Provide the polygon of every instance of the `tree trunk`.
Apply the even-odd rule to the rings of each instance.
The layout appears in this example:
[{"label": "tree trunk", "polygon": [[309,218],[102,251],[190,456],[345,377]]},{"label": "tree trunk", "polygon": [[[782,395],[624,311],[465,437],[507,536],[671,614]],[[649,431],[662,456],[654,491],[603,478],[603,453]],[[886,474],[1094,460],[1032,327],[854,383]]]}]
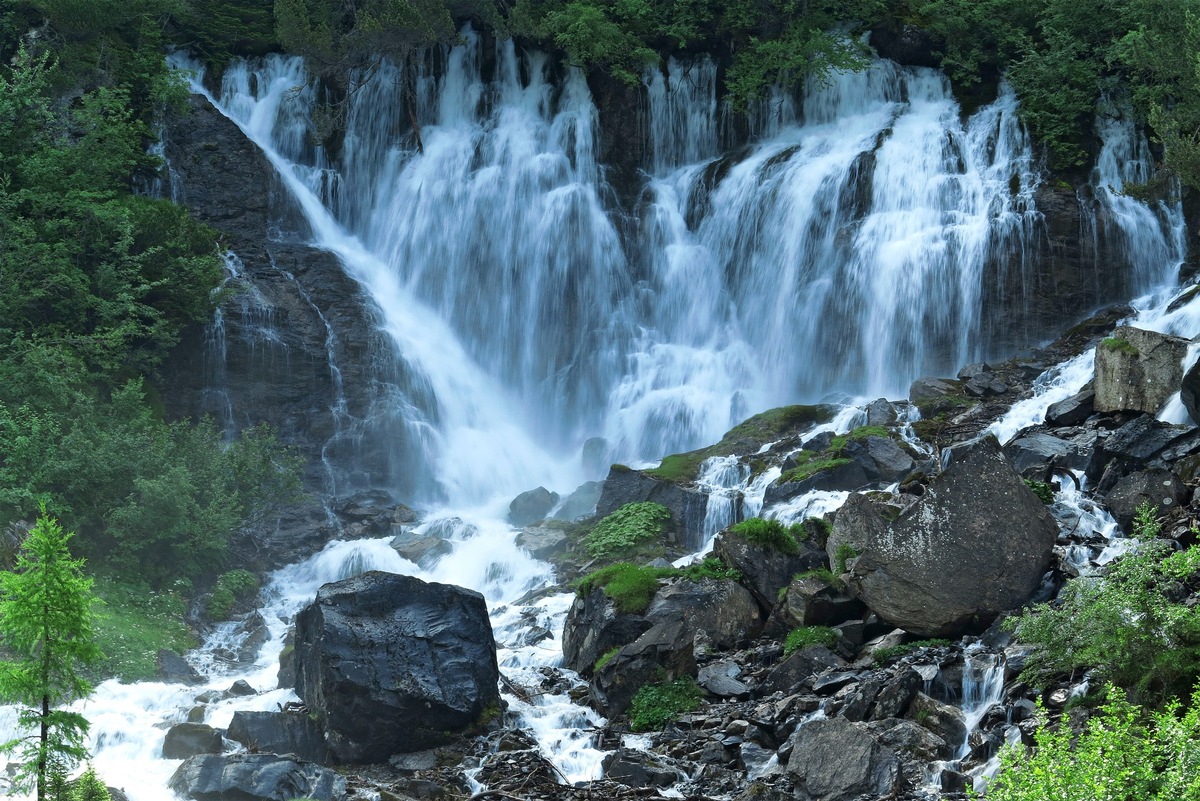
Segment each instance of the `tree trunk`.
[{"label": "tree trunk", "polygon": [[49,694],[43,694],[42,699],[42,711],[40,723],[40,734],[37,771],[37,801],[45,801],[47,770],[47,753],[49,729],[50,699]]}]

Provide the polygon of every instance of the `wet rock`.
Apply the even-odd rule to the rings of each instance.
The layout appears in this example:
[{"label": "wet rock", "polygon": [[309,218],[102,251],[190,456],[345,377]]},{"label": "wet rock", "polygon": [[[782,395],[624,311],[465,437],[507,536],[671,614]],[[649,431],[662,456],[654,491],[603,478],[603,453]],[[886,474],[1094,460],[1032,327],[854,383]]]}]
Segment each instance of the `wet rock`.
[{"label": "wet rock", "polygon": [[283,645],[279,657],[279,666],[277,674],[277,687],[281,689],[295,689],[295,626],[290,626],[285,635]]},{"label": "wet rock", "polygon": [[862,468],[869,482],[877,482],[887,484],[897,481],[911,473],[916,466],[916,462],[907,450],[889,437],[869,436],[848,442],[842,452],[844,458],[849,458]]},{"label": "wet rock", "polygon": [[309,763],[268,754],[233,754],[229,755],[198,755],[186,759],[169,780],[170,789],[194,801],[289,801],[296,798],[310,798],[319,801],[336,801],[346,794],[346,780],[329,769]]},{"label": "wet rock", "polygon": [[267,753],[281,755],[291,755],[302,761],[326,764],[330,761],[322,727],[306,714],[297,712],[235,711],[227,732],[229,739],[240,743],[253,753]]},{"label": "wet rock", "polygon": [[484,600],[479,593],[450,585],[427,583],[412,577],[374,571],[321,587],[315,600],[298,615],[296,625],[297,694],[324,720],[333,757],[340,762],[380,762],[397,752],[421,750],[440,744],[499,708],[498,671],[494,639]]},{"label": "wet rock", "polygon": [[925,761],[941,760],[952,758],[952,749],[946,741],[933,732],[911,720],[887,719],[870,725],[880,743],[898,752],[904,752]]},{"label": "wet rock", "polygon": [[1092,389],[1088,388],[1067,399],[1054,404],[1048,407],[1045,418],[1047,424],[1055,426],[1068,426],[1079,425],[1088,419],[1095,411],[1094,401],[1095,393]]},{"label": "wet rock", "polygon": [[942,65],[939,53],[943,51],[945,46],[941,38],[927,30],[916,25],[898,22],[891,18],[870,30],[869,42],[880,56],[895,61],[900,64],[938,68]]},{"label": "wet rock", "polygon": [[540,487],[520,494],[510,503],[508,519],[513,526],[524,527],[547,517],[560,498],[559,494]]},{"label": "wet rock", "polygon": [[787,767],[795,779],[799,797],[823,801],[849,801],[865,794],[875,797],[888,795],[900,788],[900,763],[894,752],[876,741],[865,729],[842,719],[829,719],[810,722],[799,729]]},{"label": "wet rock", "polygon": [[615,781],[630,787],[666,787],[671,785],[678,779],[678,773],[664,762],[645,752],[626,748],[621,748],[605,756],[602,765],[604,778]]},{"label": "wet rock", "polygon": [[1142,415],[1130,421],[1111,433],[1102,442],[1102,451],[1101,460],[1108,462],[1114,459],[1119,460],[1127,466],[1140,466],[1195,430],[1191,427],[1175,425],[1161,422],[1148,415]]},{"label": "wet rock", "polygon": [[528,551],[535,558],[545,560],[566,550],[570,543],[570,538],[560,525],[548,522],[535,526],[526,526],[516,538],[516,544]]},{"label": "wet rock", "polygon": [[714,554],[727,565],[741,572],[743,584],[748,588],[763,609],[772,609],[776,604],[780,590],[788,585],[797,573],[828,566],[825,553],[808,540],[799,543],[799,552],[795,554],[784,553],[773,547],[758,544],[731,530],[726,530],[717,537],[713,548]]},{"label": "wet rock", "polygon": [[813,645],[801,649],[790,655],[769,672],[756,689],[756,694],[761,697],[777,692],[791,694],[806,683],[810,683],[819,674],[830,669],[843,669],[847,662],[823,646]]},{"label": "wet rock", "polygon": [[203,677],[180,655],[168,649],[159,649],[156,657],[158,677],[166,682],[193,685],[203,683]]},{"label": "wet rock", "polygon": [[593,707],[610,718],[627,710],[633,697],[642,686],[660,681],[667,681],[686,676],[695,676],[697,672],[694,655],[694,633],[681,618],[656,624],[632,643],[623,647],[592,677],[589,698]]},{"label": "wet rock", "polygon": [[618,613],[611,600],[597,587],[588,594],[575,597],[564,624],[563,639],[564,666],[585,676],[590,674],[596,661],[608,651],[632,642],[654,625],[643,616]]},{"label": "wet rock", "polygon": [[1039,585],[1057,536],[1057,523],[1008,463],[994,437],[988,436],[958,453],[947,470],[930,481],[923,495],[891,521],[866,497],[853,494],[838,513],[826,549],[833,556],[841,546],[850,546],[861,554],[850,566],[847,582],[852,592],[883,619],[914,634],[929,637],[957,633],[969,624],[987,624],[1001,612],[1019,606]]},{"label": "wet rock", "polygon": [[897,409],[885,398],[880,398],[864,406],[865,420],[865,426],[888,426],[894,424],[898,419]]},{"label": "wet rock", "polygon": [[225,693],[231,696],[250,696],[255,695],[259,692],[244,680],[236,680]]},{"label": "wet rock", "polygon": [[751,593],[735,581],[728,580],[705,579],[700,581],[680,580],[660,588],[644,615],[654,623],[680,618],[685,622],[694,635],[704,635],[712,647],[722,650],[729,649],[752,640],[761,632],[763,624],[762,614]]},{"label": "wet rock", "polygon": [[568,496],[561,506],[552,514],[555,519],[570,521],[575,521],[592,515],[595,511],[603,490],[603,481],[590,481],[584,483]]},{"label": "wet rock", "polygon": [[1187,340],[1167,335],[1128,326],[1118,326],[1109,337],[1096,347],[1094,391],[1096,410],[1102,412],[1125,411],[1139,411],[1156,414],[1175,391],[1179,391],[1183,380],[1182,362],[1187,350]]},{"label": "wet rock", "polygon": [[871,481],[861,463],[852,461],[839,463],[811,474],[799,480],[787,480],[783,478],[767,487],[764,497],[764,506],[770,506],[785,502],[801,495],[814,491],[847,491],[866,486]]},{"label": "wet rock", "polygon": [[817,575],[797,575],[787,586],[784,596],[772,612],[771,625],[773,631],[783,632],[796,627],[818,625],[831,627],[862,616],[866,610],[862,602],[857,599],[846,597],[842,591]]},{"label": "wet rock", "polygon": [[601,495],[596,508],[596,516],[603,518],[625,505],[633,502],[652,501],[668,508],[672,515],[669,527],[677,542],[689,550],[697,550],[703,545],[704,531],[703,527],[708,499],[708,495],[621,465],[613,465],[604,483]]},{"label": "wet rock", "polygon": [[163,742],[162,755],[163,759],[182,759],[201,754],[220,754],[223,749],[223,738],[220,732],[212,727],[198,722],[174,724],[167,732]]},{"label": "wet rock", "polygon": [[444,556],[453,551],[453,546],[444,539],[436,536],[425,536],[413,538],[398,537],[392,539],[391,547],[403,558],[423,568],[429,568]]},{"label": "wet rock", "polygon": [[724,698],[740,697],[749,695],[750,689],[746,684],[738,679],[742,669],[734,661],[724,660],[706,665],[699,668],[697,678],[697,683],[711,694]]},{"label": "wet rock", "polygon": [[1006,444],[1003,450],[1015,470],[1023,477],[1045,482],[1054,469],[1082,470],[1087,467],[1091,458],[1091,449],[1087,447],[1044,433],[1032,433],[1021,435]]},{"label": "wet rock", "polygon": [[952,750],[956,750],[965,742],[967,734],[965,720],[960,709],[940,702],[925,694],[918,692],[910,705],[907,717],[932,732],[946,742]]},{"label": "wet rock", "polygon": [[437,766],[438,759],[436,750],[421,751],[394,755],[388,759],[389,766],[398,771],[409,772],[431,770]]},{"label": "wet rock", "polygon": [[1105,505],[1127,535],[1132,533],[1132,525],[1138,507],[1145,503],[1149,504],[1158,516],[1179,507],[1187,496],[1187,488],[1177,476],[1165,469],[1152,469],[1134,473],[1120,479],[1104,497]]},{"label": "wet rock", "polygon": [[1200,424],[1200,360],[1190,367],[1181,380],[1180,392],[1181,400],[1188,412],[1193,422]]}]

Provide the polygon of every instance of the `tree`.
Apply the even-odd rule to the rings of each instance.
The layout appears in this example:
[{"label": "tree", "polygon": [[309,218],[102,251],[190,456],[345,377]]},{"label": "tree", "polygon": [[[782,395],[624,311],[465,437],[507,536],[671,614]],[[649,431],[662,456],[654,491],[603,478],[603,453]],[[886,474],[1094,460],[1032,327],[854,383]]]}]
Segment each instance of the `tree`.
[{"label": "tree", "polygon": [[87,753],[83,743],[89,723],[82,715],[58,707],[89,694],[91,687],[79,670],[103,657],[93,638],[93,606],[92,581],[82,573],[83,561],[72,559],[66,545],[71,537],[41,506],[41,514],[20,549],[14,570],[0,574],[0,639],[10,659],[0,663],[0,698],[24,705],[19,716],[20,726],[37,730],[37,734],[0,745],[3,752],[19,752],[24,762],[17,776],[18,784],[27,787],[35,778],[38,801],[46,800],[48,779],[63,775]]}]

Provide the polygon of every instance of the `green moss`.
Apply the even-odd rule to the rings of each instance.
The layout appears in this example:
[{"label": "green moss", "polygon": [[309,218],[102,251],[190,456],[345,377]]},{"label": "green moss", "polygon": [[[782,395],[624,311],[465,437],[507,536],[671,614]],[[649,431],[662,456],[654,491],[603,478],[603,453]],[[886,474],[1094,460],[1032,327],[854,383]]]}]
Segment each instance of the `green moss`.
[{"label": "green moss", "polygon": [[787,636],[784,643],[784,656],[789,655],[800,649],[813,645],[821,645],[832,649],[838,641],[838,634],[832,628],[821,626],[807,626],[792,630]]},{"label": "green moss", "polygon": [[[810,456],[802,463],[783,474],[782,480],[789,482],[801,481],[819,473],[834,469],[851,463],[851,459],[841,458],[828,458],[818,459]],[[812,452],[802,451],[801,454],[807,454]]]},{"label": "green moss", "polygon": [[820,580],[829,585],[839,592],[845,591],[845,585],[840,576],[827,568],[816,568],[799,573],[794,576],[794,580],[800,580],[812,578]]},{"label": "green moss", "polygon": [[749,542],[787,554],[798,554],[800,549],[798,542],[808,538],[808,533],[801,524],[794,524],[786,527],[777,520],[767,520],[755,517],[731,526],[730,531],[745,538]]},{"label": "green moss", "polygon": [[707,557],[700,562],[681,569],[665,568],[659,570],[660,578],[668,578],[677,575],[692,581],[709,580],[724,580],[739,581],[742,577],[741,572],[727,566],[719,559],[715,557]]},{"label": "green moss", "polygon": [[1109,337],[1102,340],[1100,345],[1107,350],[1114,352],[1120,352],[1128,355],[1135,356],[1139,355],[1139,351],[1126,339],[1119,337]]},{"label": "green moss", "polygon": [[671,515],[670,510],[660,504],[649,502],[638,502],[625,505],[599,521],[585,539],[585,545],[589,554],[594,558],[605,558],[629,554],[640,546],[661,539]]},{"label": "green moss", "polygon": [[843,435],[835,436],[832,440],[827,452],[837,455],[841,455],[847,445],[851,442],[860,440],[870,437],[892,438],[892,433],[882,426],[864,426],[855,429]]},{"label": "green moss", "polygon": [[635,731],[660,730],[669,722],[680,715],[698,708],[702,694],[695,681],[686,676],[673,681],[643,686],[636,694],[632,700],[629,712],[631,728]]},{"label": "green moss", "polygon": [[795,405],[770,410],[749,418],[728,431],[717,444],[706,448],[665,457],[659,466],[645,471],[647,475],[676,483],[687,483],[695,480],[703,461],[709,458],[744,453],[750,443],[761,445],[814,425],[826,423],[833,419],[836,409],[826,405]]},{"label": "green moss", "polygon": [[617,646],[607,651],[600,657],[596,661],[593,668],[594,672],[598,672],[612,660],[621,649],[621,646]]},{"label": "green moss", "polygon": [[1029,479],[1025,479],[1025,483],[1029,488],[1044,504],[1049,505],[1054,502],[1054,491],[1051,485],[1047,483]]},{"label": "green moss", "polygon": [[918,649],[926,647],[943,647],[952,645],[951,641],[944,639],[927,639],[876,650],[872,655],[875,666],[881,666],[889,662],[904,656]]},{"label": "green moss", "polygon": [[694,581],[707,580],[741,580],[740,571],[726,567],[718,558],[710,557],[698,563],[682,569],[670,567],[660,568],[641,566],[626,562],[621,562],[598,569],[581,578],[576,585],[576,593],[582,597],[599,587],[612,600],[618,612],[625,614],[640,614],[648,608],[659,586],[660,580],[671,578],[682,578]]}]

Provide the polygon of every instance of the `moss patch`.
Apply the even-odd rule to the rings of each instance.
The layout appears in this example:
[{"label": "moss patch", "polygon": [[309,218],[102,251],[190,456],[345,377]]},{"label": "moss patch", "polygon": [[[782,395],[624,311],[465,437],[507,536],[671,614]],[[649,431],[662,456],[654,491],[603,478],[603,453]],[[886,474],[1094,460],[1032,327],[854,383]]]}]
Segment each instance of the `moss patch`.
[{"label": "moss patch", "polygon": [[1138,349],[1127,340],[1121,337],[1108,337],[1100,341],[1100,346],[1112,352],[1118,352],[1133,356],[1139,355]]},{"label": "moss patch", "polygon": [[731,531],[752,543],[787,554],[799,554],[799,542],[808,539],[808,532],[803,525],[798,523],[786,526],[776,520],[767,520],[760,518],[751,518],[730,527]]},{"label": "moss patch", "polygon": [[665,506],[651,502],[637,502],[624,505],[598,522],[585,539],[585,545],[592,558],[604,558],[629,554],[642,546],[657,542],[665,532],[671,513]]},{"label": "moss patch", "polygon": [[702,692],[693,679],[685,677],[669,682],[642,686],[632,700],[629,712],[631,728],[635,731],[661,730],[667,723],[684,713],[694,710],[699,706]]},{"label": "moss patch", "polygon": [[784,643],[784,656],[789,655],[800,649],[813,645],[821,645],[832,649],[837,643],[838,635],[832,628],[821,626],[805,626],[791,631],[787,636]]},{"label": "moss patch", "polygon": [[699,563],[682,569],[641,566],[626,562],[618,563],[601,568],[581,578],[576,585],[577,594],[583,597],[599,587],[610,600],[621,614],[641,614],[648,608],[659,587],[660,580],[679,577],[695,581],[708,579],[737,581],[741,578],[740,572],[725,566],[719,559],[710,556]]}]

